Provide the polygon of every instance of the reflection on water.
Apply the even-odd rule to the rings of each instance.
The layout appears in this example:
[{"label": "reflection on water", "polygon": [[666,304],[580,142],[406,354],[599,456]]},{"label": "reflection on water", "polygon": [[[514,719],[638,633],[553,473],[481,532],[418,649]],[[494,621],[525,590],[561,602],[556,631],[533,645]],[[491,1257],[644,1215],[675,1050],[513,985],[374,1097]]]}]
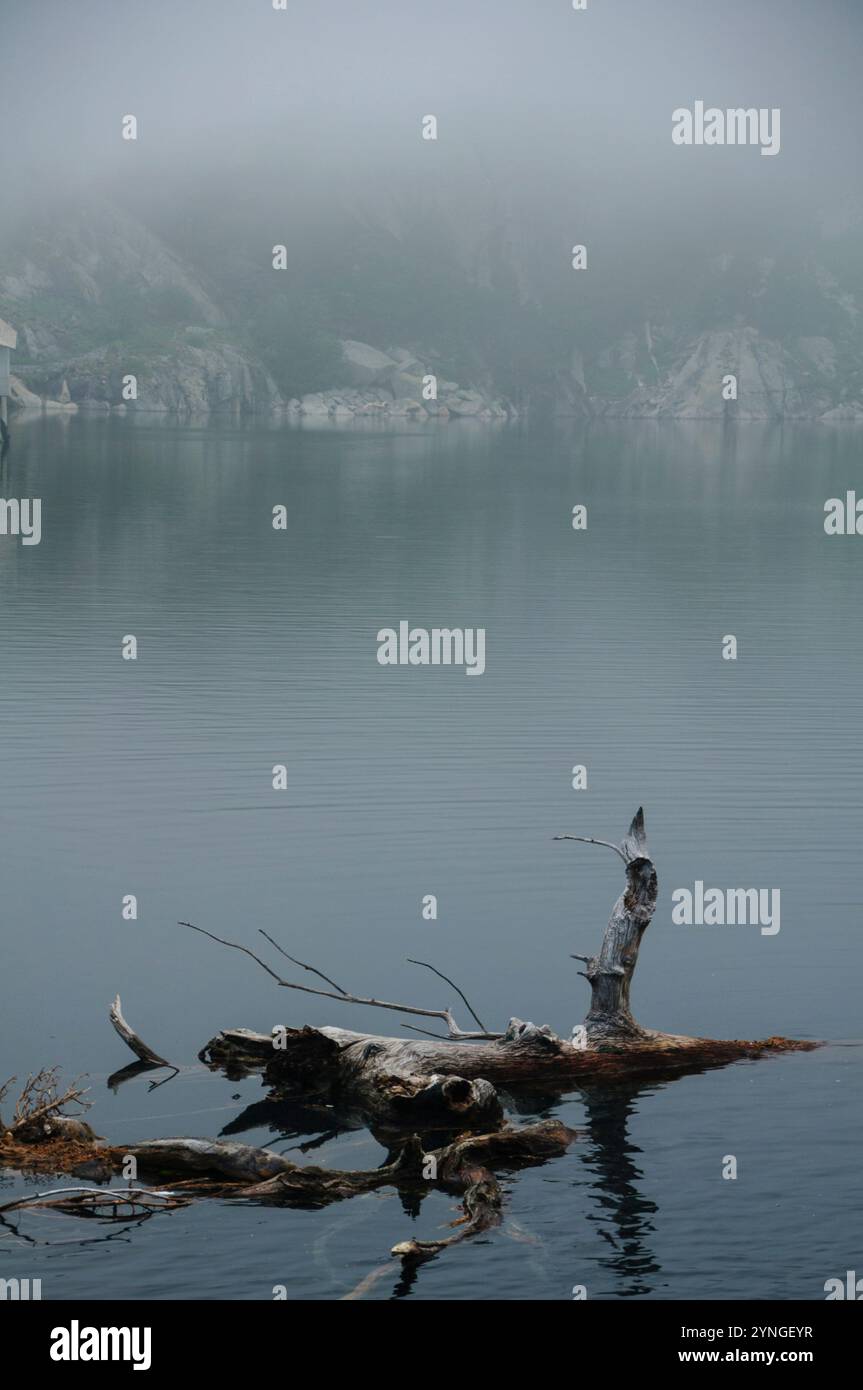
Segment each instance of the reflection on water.
[{"label": "reflection on water", "polygon": [[581,1159],[591,1171],[597,1212],[588,1218],[596,1223],[611,1248],[603,1266],[612,1274],[621,1297],[650,1293],[660,1268],[651,1251],[652,1219],[657,1210],[656,1204],[642,1194],[640,1183],[643,1174],[639,1165],[640,1148],[631,1141],[628,1124],[640,1091],[633,1087],[585,1098],[586,1126],[591,1148]]},{"label": "reflection on water", "polygon": [[[619,885],[612,856],[550,838],[560,831],[618,839],[641,802],[660,879],[660,904],[640,956],[633,1007],[644,1024],[711,1036],[857,1038],[861,940],[855,866],[862,830],[858,539],[824,537],[823,502],[855,485],[860,441],[852,429],[642,423],[550,429],[461,425],[299,429],[278,424],[188,423],[132,417],[19,419],[2,470],[2,495],[42,498],[41,545],[0,538],[0,831],[4,853],[4,960],[0,1004],[3,1077],[53,1063],[91,1076],[94,1129],[116,1141],[174,1133],[235,1133],[332,1166],[373,1167],[385,1150],[364,1128],[298,1109],[268,1110],[255,1077],[233,1082],[193,1064],[200,1046],[221,1027],[334,1022],[381,1032],[376,1012],[278,991],[252,963],[177,928],[182,919],[250,944],[258,927],[353,990],[440,1008],[440,981],[405,962],[418,954],[457,980],[492,1028],[516,1014],[568,1034],[584,1013],[587,989],[569,955],[595,950]],[[428,1263],[408,1278],[377,1276],[364,1296],[567,1298],[578,1283],[593,1297],[823,1297],[823,1280],[855,1267],[846,1212],[856,1209],[854,1117],[861,1098],[860,1050],[850,1046],[729,1068],[639,1090],[517,1098],[517,1116],[558,1115],[582,1134],[567,1156],[511,1179],[505,1227]],[[396,1240],[430,1236],[456,1214],[442,1192],[416,1205],[384,1192],[322,1212],[247,1210],[212,1202],[103,1236],[64,1219],[14,1218],[22,1236],[0,1240],[43,1276],[44,1295],[269,1298],[277,1282],[297,1296],[341,1298],[381,1265]],[[671,891],[696,881],[782,889],[781,933],[672,926]],[[404,619],[415,625],[486,628],[486,673],[378,666],[376,632]],[[131,1022],[181,1073],[151,1091],[151,1076],[105,1085],[130,1060],[105,1019],[118,989]],[[724,634],[738,635],[739,661],[720,660]],[[120,660],[124,635],[137,635],[138,662]],[[571,790],[573,765],[588,767],[588,792]],[[572,531],[572,506],[588,506],[588,531]],[[721,1180],[724,1154],[738,1156],[738,1181]],[[438,921],[421,918],[421,898],[438,895]],[[287,791],[272,791],[273,765],[288,767]],[[126,894],[138,897],[137,921],[121,917]],[[287,507],[287,530],[272,530],[275,505]]]}]

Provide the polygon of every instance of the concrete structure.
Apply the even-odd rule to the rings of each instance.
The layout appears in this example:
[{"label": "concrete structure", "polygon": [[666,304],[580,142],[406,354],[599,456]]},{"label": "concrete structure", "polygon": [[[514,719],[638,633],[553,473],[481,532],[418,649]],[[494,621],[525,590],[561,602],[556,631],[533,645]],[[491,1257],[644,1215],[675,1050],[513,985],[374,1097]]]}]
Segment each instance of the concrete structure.
[{"label": "concrete structure", "polygon": [[17,332],[0,318],[0,434],[5,444],[8,434],[7,423],[8,401],[10,394],[10,352],[16,348],[17,342]]}]

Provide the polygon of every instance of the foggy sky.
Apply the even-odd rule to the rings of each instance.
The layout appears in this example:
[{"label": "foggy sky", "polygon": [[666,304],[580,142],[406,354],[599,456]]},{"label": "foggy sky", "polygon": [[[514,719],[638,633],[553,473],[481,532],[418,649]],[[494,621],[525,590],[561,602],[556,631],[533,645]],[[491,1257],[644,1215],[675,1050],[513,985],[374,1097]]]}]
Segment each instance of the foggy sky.
[{"label": "foggy sky", "polygon": [[[3,191],[6,208],[58,193],[93,190],[193,204],[197,190],[223,188],[226,201],[269,188],[292,189],[295,201],[314,207],[338,187],[366,190],[370,196],[445,188],[467,208],[479,185],[528,204],[540,222],[561,205],[578,210],[585,235],[615,223],[636,241],[641,224],[656,236],[666,220],[677,236],[723,223],[745,233],[750,224],[787,221],[810,207],[838,209],[860,197],[860,62],[863,7],[853,0],[588,0],[587,12],[574,12],[568,0],[291,0],[285,13],[264,0],[0,0],[2,45]],[[671,112],[698,99],[715,106],[781,107],[782,149],[776,159],[761,158],[757,148],[680,149],[671,142]],[[120,120],[130,112],[140,121],[137,144],[120,140]],[[420,119],[430,112],[440,121],[437,143],[420,140]]]}]

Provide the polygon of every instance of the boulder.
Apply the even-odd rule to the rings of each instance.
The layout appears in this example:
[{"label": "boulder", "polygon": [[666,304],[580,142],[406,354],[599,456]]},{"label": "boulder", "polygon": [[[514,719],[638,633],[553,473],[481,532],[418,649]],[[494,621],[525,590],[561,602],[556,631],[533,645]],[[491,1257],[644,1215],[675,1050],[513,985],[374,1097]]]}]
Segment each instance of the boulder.
[{"label": "boulder", "polygon": [[341,340],[341,345],[344,361],[346,381],[351,385],[359,387],[369,386],[384,381],[396,365],[390,356],[369,345],[355,340]]},{"label": "boulder", "polygon": [[412,353],[408,350],[398,347],[386,349],[387,355],[403,370],[409,370],[422,371],[421,365],[419,359]]},{"label": "boulder", "polygon": [[423,384],[421,372],[408,371],[403,368],[399,368],[390,374],[387,383],[395,399],[408,398],[421,402]]},{"label": "boulder", "polygon": [[451,397],[447,398],[446,404],[450,414],[460,417],[478,416],[485,408],[486,404],[481,394],[475,391],[461,390]]}]

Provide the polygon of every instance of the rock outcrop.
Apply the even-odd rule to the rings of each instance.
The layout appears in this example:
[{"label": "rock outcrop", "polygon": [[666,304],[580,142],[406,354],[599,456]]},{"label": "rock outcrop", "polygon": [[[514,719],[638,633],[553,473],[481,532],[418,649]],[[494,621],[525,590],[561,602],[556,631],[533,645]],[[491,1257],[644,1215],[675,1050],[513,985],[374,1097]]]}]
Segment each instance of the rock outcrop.
[{"label": "rock outcrop", "polygon": [[[65,399],[84,410],[122,410],[193,415],[221,412],[247,413],[281,408],[284,402],[274,381],[258,361],[234,345],[215,338],[202,345],[184,340],[182,334],[170,350],[141,358],[137,353],[123,354],[114,347],[99,349],[61,364],[50,363],[21,370],[26,379],[27,407],[32,408],[34,395],[50,409],[52,403]],[[129,388],[123,384],[133,376],[135,396],[127,399]]]},{"label": "rock outcrop", "polygon": [[[736,420],[766,420],[782,418],[817,419],[833,406],[829,383],[832,344],[819,347],[813,355],[812,345],[820,340],[801,340],[806,344],[793,353],[778,342],[762,337],[753,327],[705,332],[685,347],[670,369],[651,380],[642,379],[632,358],[632,344],[626,344],[616,360],[636,381],[632,390],[618,400],[590,396],[589,405],[595,415],[630,418],[724,419],[733,414]],[[626,361],[626,348],[630,348],[630,360]]]},{"label": "rock outcrop", "polygon": [[391,347],[385,352],[371,345],[354,340],[343,340],[341,344],[344,357],[346,384],[292,399],[286,404],[289,415],[316,420],[349,420],[355,417],[394,418],[423,421],[433,418],[464,417],[488,421],[515,418],[517,412],[511,403],[499,397],[439,377],[430,362],[425,362],[407,348]]},{"label": "rock outcrop", "polygon": [[385,353],[365,343],[354,340],[342,340],[340,345],[342,350],[345,367],[345,383],[351,386],[362,388],[386,381],[396,367],[394,360]]},{"label": "rock outcrop", "polygon": [[[13,267],[0,276],[0,299],[20,331],[13,404],[22,409],[107,411],[112,409],[201,414],[216,411],[252,412],[282,407],[283,399],[270,373],[247,347],[232,338],[226,326],[226,315],[198,276],[141,223],[111,204],[99,202],[32,230],[21,250],[8,258]],[[136,377],[137,399],[124,395],[124,378]]]},{"label": "rock outcrop", "polygon": [[141,223],[111,203],[99,200],[31,229],[24,245],[12,259],[12,269],[0,274],[0,299],[19,326],[22,352],[30,362],[81,352],[81,341],[112,321],[131,325],[156,302],[170,312],[185,313],[186,320],[212,327],[225,325],[225,315],[198,278],[167,246]]},{"label": "rock outcrop", "polygon": [[[415,315],[391,314],[420,335],[405,346],[335,338],[334,322],[346,331],[344,302],[317,288],[307,301],[299,263],[285,298],[261,289],[242,257],[227,249],[199,257],[187,238],[185,260],[133,217],[107,202],[64,210],[5,249],[0,285],[0,311],[19,331],[13,404],[20,408],[177,412],[285,413],[299,419],[345,422],[357,417],[491,421],[515,417],[516,411],[494,380],[506,380],[521,407],[536,413],[582,419],[610,418],[859,421],[863,415],[863,310],[855,299],[853,277],[841,279],[813,260],[790,271],[774,260],[723,254],[688,271],[689,281],[648,321],[631,323],[594,306],[589,329],[560,311],[561,299],[509,216],[477,222],[472,238],[442,238],[455,259],[434,268],[447,312],[442,315],[419,294]],[[356,321],[387,322],[393,291],[374,256],[400,255],[393,282],[411,286],[411,262],[394,225],[363,224],[377,274],[353,299]],[[454,381],[452,360],[471,362],[471,380]],[[628,307],[639,299],[635,290],[623,301]]]},{"label": "rock outcrop", "polygon": [[709,330],[677,342],[666,333],[658,359],[648,325],[643,333],[628,332],[586,364],[576,353],[569,368],[558,373],[553,401],[555,414],[580,418],[658,418],[754,421],[786,419],[820,421],[859,419],[863,408],[852,385],[840,378],[837,347],[831,340],[820,336],[802,337],[784,343],[768,337],[751,326]]}]

